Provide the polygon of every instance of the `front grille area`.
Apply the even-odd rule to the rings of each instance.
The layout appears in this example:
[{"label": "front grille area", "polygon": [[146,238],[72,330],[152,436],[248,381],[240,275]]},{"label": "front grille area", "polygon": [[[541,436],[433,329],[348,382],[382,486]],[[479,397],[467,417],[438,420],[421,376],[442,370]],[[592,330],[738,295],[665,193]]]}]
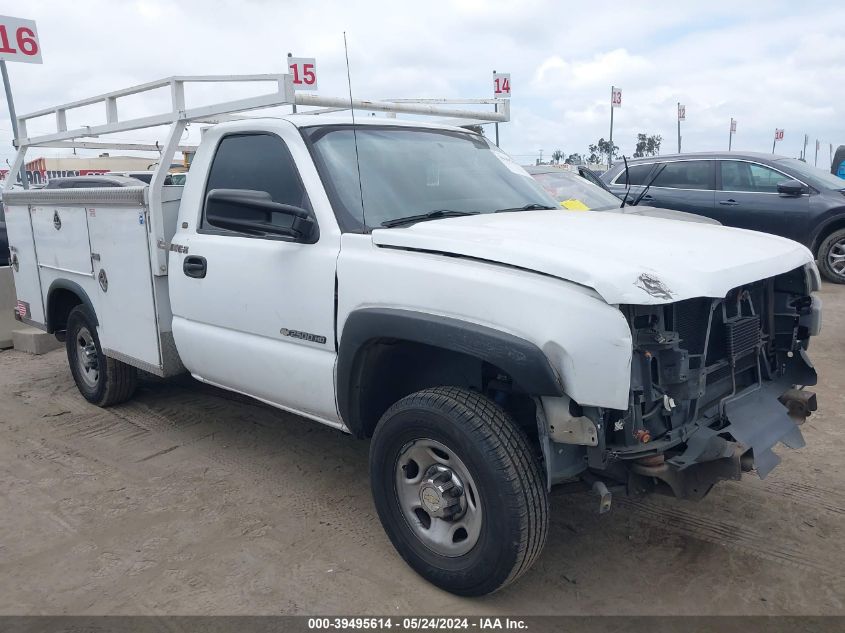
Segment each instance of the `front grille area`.
[{"label": "front grille area", "polygon": [[685,439],[683,427],[693,424],[705,425],[716,431],[730,425],[725,409],[733,398],[771,381],[779,380],[796,351],[806,346],[807,328],[801,326],[801,318],[810,311],[809,282],[802,267],[789,272],[734,288],[723,298],[695,298],[659,305],[628,305],[622,307],[631,328],[633,343],[630,406],[623,420],[615,422],[606,440],[621,453],[635,454],[642,449],[640,438],[646,433],[652,440],[680,443]]},{"label": "front grille area", "polygon": [[674,304],[673,321],[670,325],[679,335],[682,347],[692,354],[699,354],[703,353],[706,339],[707,327],[712,300],[704,298],[697,298],[683,301]]}]

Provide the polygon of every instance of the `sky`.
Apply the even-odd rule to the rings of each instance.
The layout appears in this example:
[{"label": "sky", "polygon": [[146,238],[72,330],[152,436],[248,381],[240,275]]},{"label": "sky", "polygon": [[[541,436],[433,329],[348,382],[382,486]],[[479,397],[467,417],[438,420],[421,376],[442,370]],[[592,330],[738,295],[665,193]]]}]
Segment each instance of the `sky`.
[{"label": "sky", "polygon": [[[512,74],[511,121],[500,125],[500,146],[522,163],[533,163],[541,149],[546,160],[553,151],[585,153],[588,145],[609,134],[611,85],[623,90],[622,107],[615,110],[613,140],[627,156],[634,152],[638,132],[663,135],[662,154],[677,151],[677,102],[687,106],[681,129],[683,151],[726,150],[731,116],[738,121],[733,149],[771,152],[775,127],[786,130],[776,152],[797,157],[808,134],[807,157],[813,163],[816,138],[820,140],[819,166],[829,164],[828,144],[845,144],[845,4],[836,2],[710,0],[706,2],[587,2],[456,0],[449,2],[324,2],[320,0],[248,1],[44,0],[28,3],[0,1],[0,14],[36,20],[44,64],[8,63],[17,111],[23,113],[172,75],[275,73],[286,71],[286,53],[317,58],[320,95],[348,96],[343,38],[347,34],[352,90],[356,98],[371,99],[427,97],[474,98],[492,97],[492,70]],[[165,95],[152,94],[119,102],[120,117],[152,114],[166,107]],[[11,127],[7,110],[0,106],[0,162],[12,158]],[[213,92],[189,93],[189,105],[243,94],[243,88],[223,86]],[[103,110],[87,108],[69,116],[68,126],[104,123]],[[120,135],[124,140],[153,141],[153,134],[140,131]],[[30,127],[30,133],[49,132],[50,118]],[[67,154],[68,150],[31,150],[27,156]]]}]

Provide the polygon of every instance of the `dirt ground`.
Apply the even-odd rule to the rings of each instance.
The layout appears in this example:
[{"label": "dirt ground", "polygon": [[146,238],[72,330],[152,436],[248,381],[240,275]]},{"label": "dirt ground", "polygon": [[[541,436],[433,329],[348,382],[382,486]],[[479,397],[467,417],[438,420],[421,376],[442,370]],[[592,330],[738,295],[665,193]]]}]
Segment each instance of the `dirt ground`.
[{"label": "dirt ground", "polygon": [[612,512],[599,516],[594,497],[553,493],[551,531],[540,562],[514,586],[482,599],[461,599],[437,590],[414,574],[394,552],[375,515],[367,477],[367,445],[313,423],[184,379],[172,382],[146,381],[131,403],[105,410],[88,405],[75,390],[62,350],[37,358],[13,351],[0,352],[0,614],[686,614],[845,614],[845,346],[845,287],[826,286],[822,294],[825,305],[823,333],[810,350],[820,374],[819,411],[803,427],[808,447],[794,452],[780,446],[783,463],[763,482],[755,476],[720,485],[701,503],[687,503],[661,497],[633,500],[615,498]]}]

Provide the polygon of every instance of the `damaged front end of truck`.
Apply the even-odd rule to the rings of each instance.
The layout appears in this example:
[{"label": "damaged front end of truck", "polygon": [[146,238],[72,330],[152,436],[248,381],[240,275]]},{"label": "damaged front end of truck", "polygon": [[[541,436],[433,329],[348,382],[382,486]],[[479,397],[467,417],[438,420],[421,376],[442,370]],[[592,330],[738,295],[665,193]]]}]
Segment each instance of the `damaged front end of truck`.
[{"label": "damaged front end of truck", "polygon": [[579,475],[606,496],[606,485],[624,485],[628,493],[663,492],[687,499],[701,499],[720,480],[739,479],[743,472],[754,470],[762,479],[781,461],[772,450],[779,442],[792,449],[805,446],[800,426],[816,407],[816,395],[804,388],[816,384],[816,373],[806,353],[809,338],[820,331],[820,300],[812,294],[819,284],[814,267],[806,266],[780,275],[733,288],[724,298],[695,298],[655,305],[620,305],[630,329],[632,340],[631,384],[628,410],[582,408],[572,401],[562,413],[545,408],[559,428],[550,422],[551,441],[564,440],[556,454],[549,453],[551,479],[563,474],[577,452],[572,444],[579,443],[588,469]]}]

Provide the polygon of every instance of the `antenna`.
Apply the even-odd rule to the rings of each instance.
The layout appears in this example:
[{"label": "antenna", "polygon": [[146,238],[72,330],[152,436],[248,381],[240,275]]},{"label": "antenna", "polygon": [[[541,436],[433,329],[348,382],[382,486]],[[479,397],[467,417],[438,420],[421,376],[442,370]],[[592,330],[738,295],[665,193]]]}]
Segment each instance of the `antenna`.
[{"label": "antenna", "polygon": [[351,81],[346,34],[344,30],[343,35],[345,56],[346,62],[347,76],[350,104],[350,108],[352,119],[352,126],[355,152],[357,173],[359,184],[359,192],[362,209],[362,222],[366,227],[363,192],[358,148],[357,141],[357,133],[355,121],[354,107],[352,95]]}]

